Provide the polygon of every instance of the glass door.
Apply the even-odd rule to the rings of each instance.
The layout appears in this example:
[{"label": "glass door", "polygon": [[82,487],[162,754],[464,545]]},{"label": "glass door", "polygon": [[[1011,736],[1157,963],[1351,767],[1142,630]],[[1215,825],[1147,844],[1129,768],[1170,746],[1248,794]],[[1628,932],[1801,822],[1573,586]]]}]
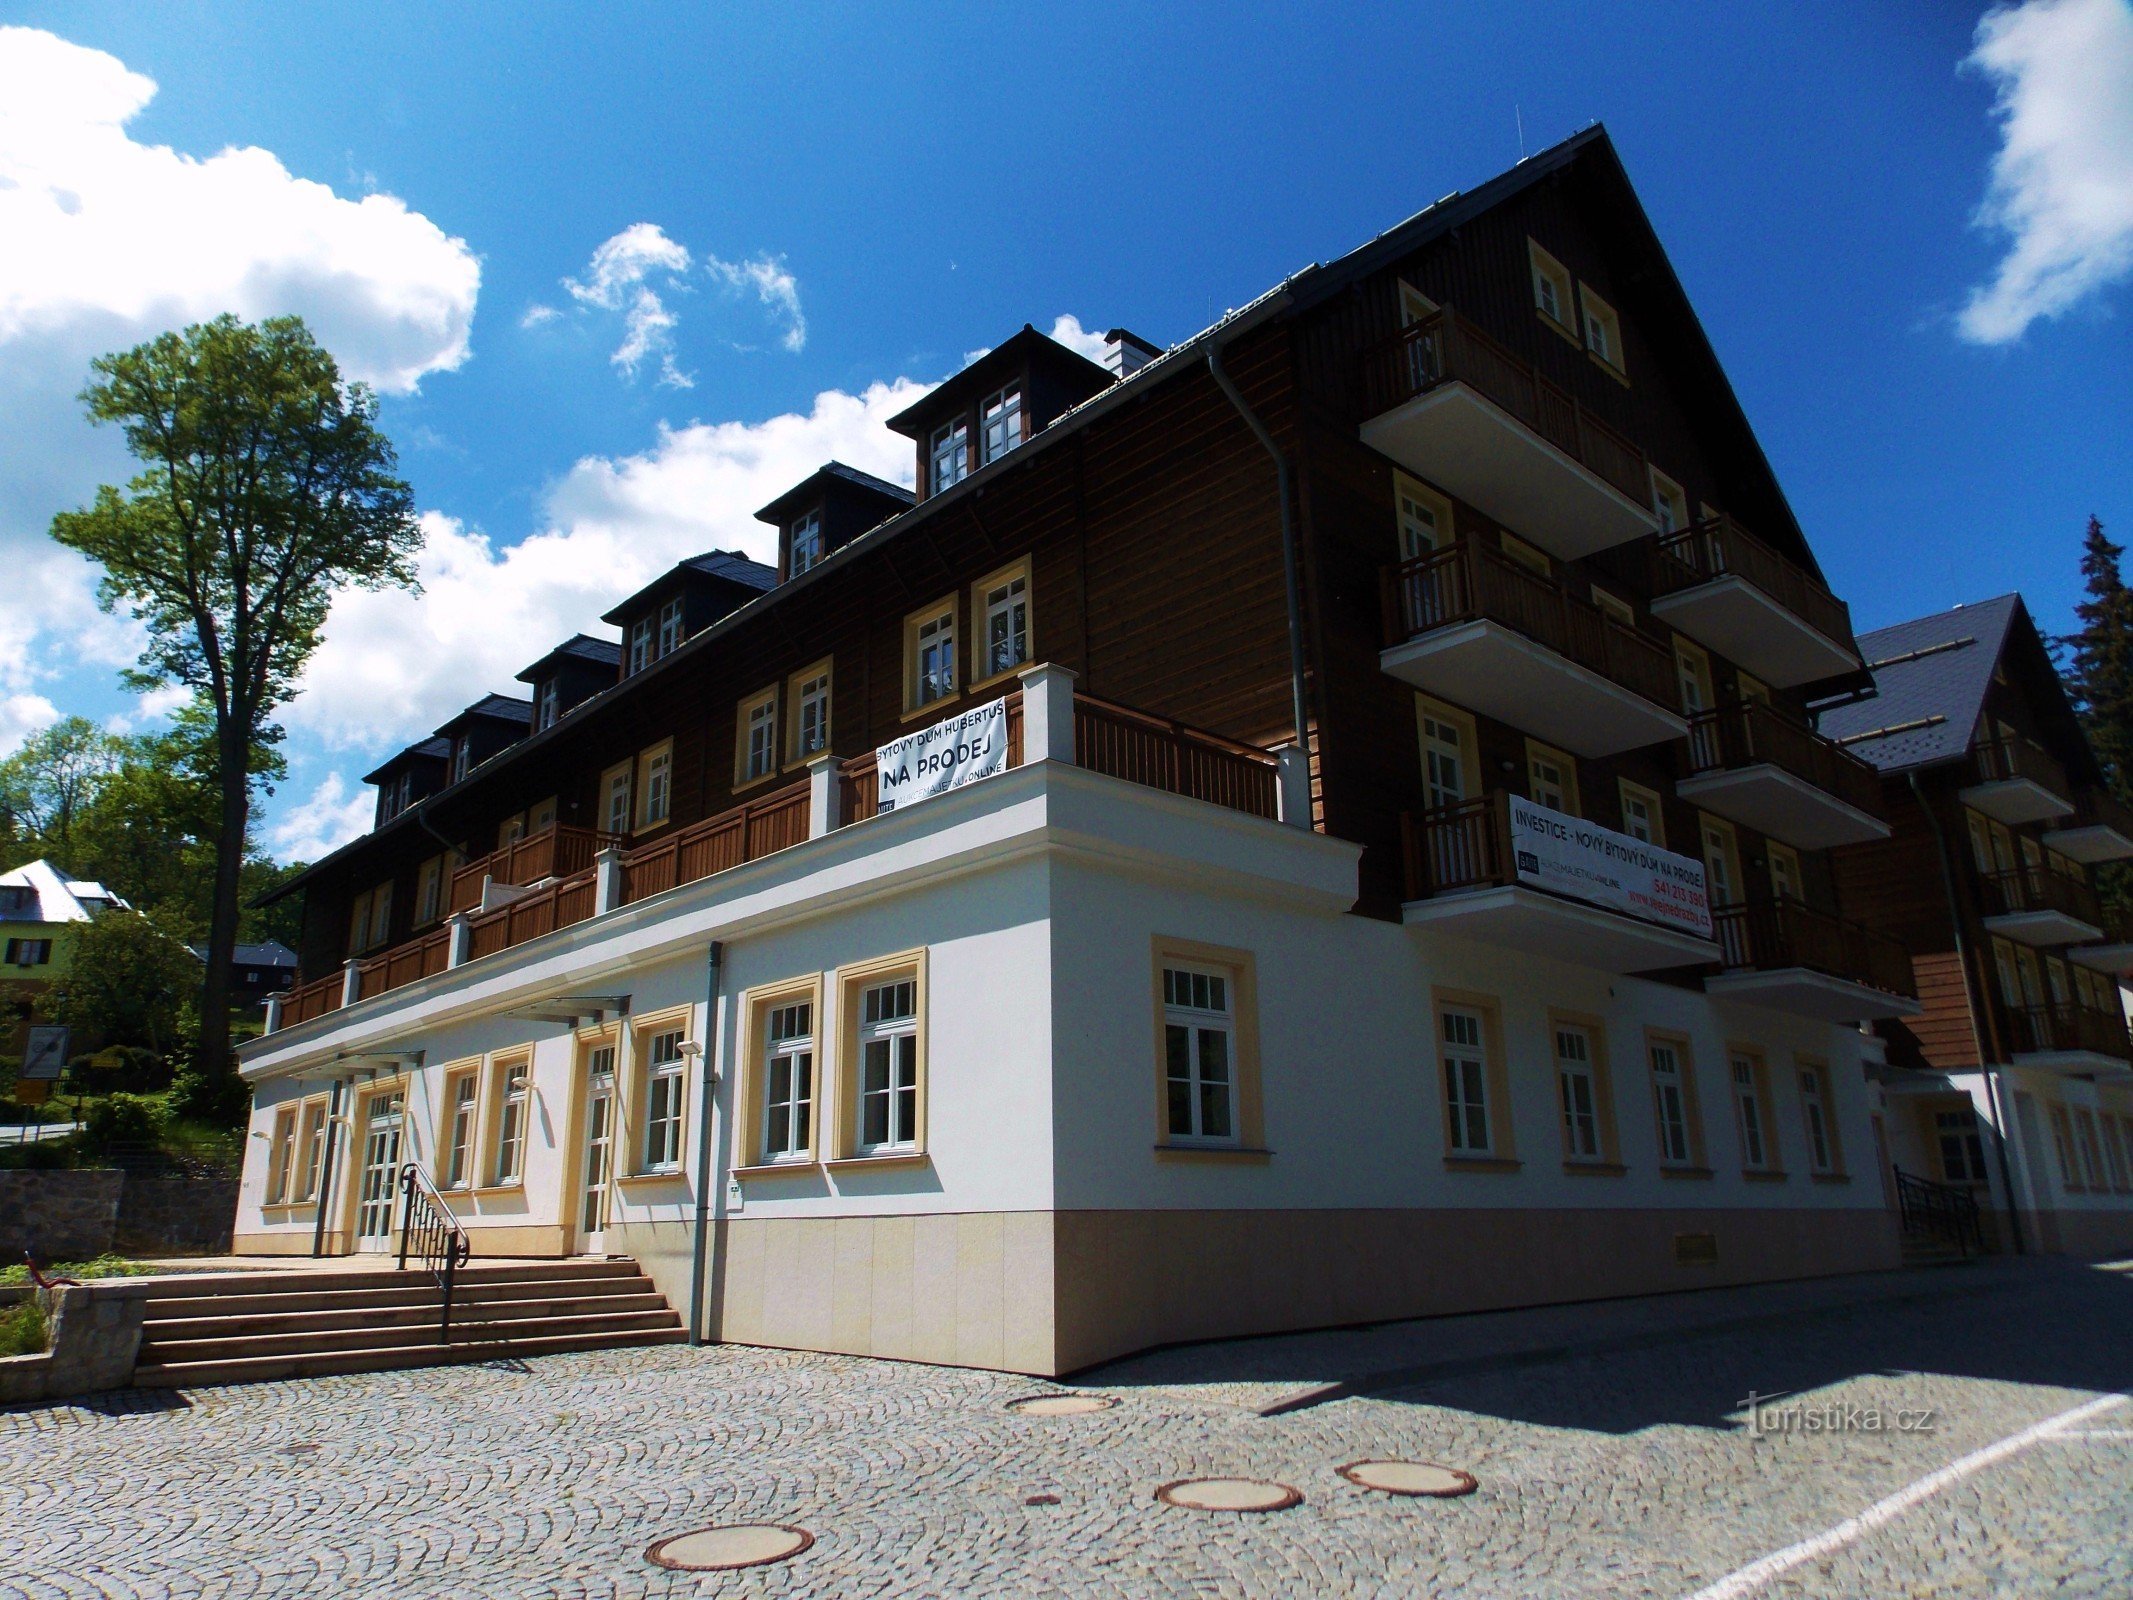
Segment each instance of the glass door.
[{"label": "glass door", "polygon": [[368,1104],[358,1191],[357,1249],[382,1252],[391,1248],[403,1118],[403,1095],[397,1092],[376,1096]]},{"label": "glass door", "polygon": [[588,1060],[584,1124],[585,1136],[582,1165],[583,1183],[577,1220],[580,1254],[605,1254],[604,1234],[613,1166],[615,1098],[615,1049],[608,1045],[591,1051]]}]

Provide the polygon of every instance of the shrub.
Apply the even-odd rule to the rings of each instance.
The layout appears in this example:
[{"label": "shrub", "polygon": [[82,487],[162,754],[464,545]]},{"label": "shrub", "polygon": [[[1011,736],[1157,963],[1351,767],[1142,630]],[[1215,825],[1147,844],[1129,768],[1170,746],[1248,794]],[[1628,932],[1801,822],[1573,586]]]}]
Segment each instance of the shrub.
[{"label": "shrub", "polygon": [[172,1117],[225,1128],[241,1126],[247,1118],[251,1104],[251,1088],[233,1071],[203,1073],[195,1066],[188,1065],[178,1071],[172,1081],[168,1102]]},{"label": "shrub", "polygon": [[91,1103],[84,1117],[86,1140],[92,1147],[101,1148],[113,1145],[154,1145],[160,1141],[168,1118],[163,1108],[151,1100],[135,1095],[119,1093]]},{"label": "shrub", "polygon": [[45,1318],[40,1303],[32,1296],[12,1306],[0,1308],[0,1356],[30,1355],[40,1353],[46,1348],[47,1334]]}]

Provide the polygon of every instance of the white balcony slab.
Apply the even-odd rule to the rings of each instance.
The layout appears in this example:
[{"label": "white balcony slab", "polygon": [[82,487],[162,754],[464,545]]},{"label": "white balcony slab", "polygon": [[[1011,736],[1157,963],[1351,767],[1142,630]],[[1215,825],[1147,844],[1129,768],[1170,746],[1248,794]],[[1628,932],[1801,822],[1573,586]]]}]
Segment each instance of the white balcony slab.
[{"label": "white balcony slab", "polygon": [[1924,1011],[1921,1003],[1862,983],[1825,974],[1804,967],[1763,971],[1740,970],[1705,979],[1705,989],[1712,997],[1733,1000],[1828,1023],[1849,1024],[1878,1019],[1918,1016]]},{"label": "white balcony slab", "polygon": [[1737,574],[1726,574],[1700,584],[1652,600],[1652,613],[1775,687],[1791,687],[1857,671],[1862,664],[1854,649],[1828,636],[1761,589]]},{"label": "white balcony slab", "polygon": [[1892,829],[1885,823],[1802,778],[1769,762],[1732,769],[1713,771],[1683,779],[1676,785],[1679,798],[1801,849],[1819,850],[1888,839]]},{"label": "white balcony slab", "polygon": [[1713,963],[1721,957],[1716,943],[1603,909],[1585,906],[1522,886],[1511,885],[1452,892],[1403,905],[1403,920],[1409,927],[1450,934],[1608,972],[1631,973]]},{"label": "white balcony slab", "polygon": [[2073,814],[2073,804],[2030,777],[2012,777],[1971,785],[1959,791],[1958,797],[1963,804],[2010,825],[2020,825],[2051,820]]},{"label": "white balcony slab", "polygon": [[2095,1051],[2076,1049],[2012,1053],[2012,1065],[2019,1068],[2048,1071],[2068,1076],[2091,1077],[2108,1081],[2133,1080],[2133,1065],[2117,1057]]},{"label": "white balcony slab", "polygon": [[1984,917],[1981,924],[1990,933],[2040,948],[2094,943],[2102,938],[2102,929],[2057,910],[2032,910]]},{"label": "white balcony slab", "polygon": [[1363,423],[1362,441],[1477,507],[1527,540],[1561,559],[1574,559],[1659,532],[1655,515],[1463,382],[1448,382]]},{"label": "white balcony slab", "polygon": [[2133,839],[2107,824],[2097,823],[2047,830],[2042,839],[2048,847],[2073,860],[2086,864],[2097,864],[2133,859]]},{"label": "white balcony slab", "polygon": [[1683,737],[1688,726],[1681,716],[1495,621],[1479,619],[1436,628],[1380,653],[1382,670],[1432,695],[1520,729],[1583,756],[1596,758]]},{"label": "white balcony slab", "polygon": [[2071,960],[2093,970],[2119,977],[2133,977],[2133,943],[2111,943],[2107,942],[2076,947],[2066,952]]}]

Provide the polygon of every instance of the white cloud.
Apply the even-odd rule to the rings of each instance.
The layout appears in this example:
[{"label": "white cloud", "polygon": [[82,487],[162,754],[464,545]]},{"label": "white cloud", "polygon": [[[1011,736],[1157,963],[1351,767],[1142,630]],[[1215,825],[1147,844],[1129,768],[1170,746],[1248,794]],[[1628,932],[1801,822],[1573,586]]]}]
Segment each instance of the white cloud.
[{"label": "white cloud", "polygon": [[1102,332],[1084,330],[1078,318],[1070,314],[1062,314],[1056,318],[1050,333],[1052,339],[1090,360],[1102,365],[1109,343]]},{"label": "white cloud", "polygon": [[2058,316],[2133,271],[2133,0],[2027,0],[2026,5],[1994,8],[1980,21],[1967,66],[1993,79],[2003,143],[1991,166],[1989,192],[1976,220],[2012,237],[1992,282],[1976,289],[1957,320],[1960,333],[1974,343],[1999,344],[2018,339],[2035,319]]},{"label": "white cloud", "polygon": [[281,861],[313,861],[370,830],[376,815],[375,796],[360,784],[352,790],[338,772],[328,774],[306,799],[289,808],[266,831],[272,856]]},{"label": "white cloud", "polygon": [[581,306],[624,312],[624,337],[611,356],[611,362],[632,377],[647,356],[657,355],[661,384],[690,388],[694,381],[677,366],[672,334],[678,320],[649,281],[656,273],[666,290],[677,288],[692,264],[689,252],[654,223],[635,223],[605,241],[595,249],[584,280],[564,279],[563,286]]},{"label": "white cloud", "polygon": [[930,387],[907,379],[872,386],[860,394],[825,390],[806,411],[755,422],[698,423],[662,430],[650,450],[623,458],[586,457],[549,488],[544,528],[515,545],[500,546],[486,534],[438,513],[424,516],[423,593],[345,591],[335,601],[322,644],[284,720],[332,747],[382,754],[431,730],[487,690],[523,691],[513,674],[577,631],[604,632],[598,615],[677,561],[713,548],[738,549],[766,563],[775,559],[776,533],[752,513],[832,458],[893,481],[913,481],[913,447],[884,424]]},{"label": "white cloud", "polygon": [[784,323],[782,347],[795,354],[805,347],[807,327],[800,303],[798,281],[786,267],[783,258],[760,255],[743,262],[730,263],[713,256],[705,258],[706,271],[732,291],[753,291],[759,301]]},{"label": "white cloud", "polygon": [[520,319],[519,326],[523,329],[532,329],[546,324],[558,318],[560,314],[555,307],[540,303],[530,304]]},{"label": "white cloud", "polygon": [[0,758],[10,754],[20,747],[28,737],[59,720],[60,713],[48,698],[34,694],[0,695]]}]

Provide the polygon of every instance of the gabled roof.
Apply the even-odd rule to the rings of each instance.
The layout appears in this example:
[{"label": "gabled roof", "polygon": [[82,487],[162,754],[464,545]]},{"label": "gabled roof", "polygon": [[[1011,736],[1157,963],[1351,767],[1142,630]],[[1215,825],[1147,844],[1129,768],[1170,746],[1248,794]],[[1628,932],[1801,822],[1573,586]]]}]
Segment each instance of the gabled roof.
[{"label": "gabled roof", "polygon": [[566,658],[605,668],[619,667],[623,650],[618,642],[578,633],[515,675],[518,681],[535,683],[546,676],[553,667]]},{"label": "gabled roof", "polygon": [[808,501],[819,497],[824,485],[833,481],[851,485],[906,507],[914,503],[915,497],[910,490],[839,462],[832,460],[754,514],[757,519],[780,527]]},{"label": "gabled roof", "polygon": [[1071,382],[1080,381],[1086,394],[1097,393],[1117,381],[1107,369],[1046,336],[1027,323],[1019,332],[973,361],[902,412],[886,420],[886,427],[915,439],[926,419],[950,407],[951,402],[964,401],[1033,363],[1044,362]]},{"label": "gabled roof", "polygon": [[[263,943],[240,943],[234,946],[232,960],[234,965],[294,968],[298,965],[298,958],[295,952],[279,941],[270,940]],[[205,961],[205,946],[187,945],[188,950],[197,958]]]},{"label": "gabled roof", "polygon": [[470,705],[436,730],[438,736],[447,738],[471,719],[480,718],[510,723],[522,728],[530,724],[531,701],[492,693]]},{"label": "gabled roof", "polygon": [[376,784],[410,758],[424,758],[442,762],[450,760],[450,740],[433,735],[404,748],[390,757],[361,779],[364,783]]},{"label": "gabled roof", "polygon": [[602,620],[618,626],[643,609],[646,603],[674,585],[677,579],[690,572],[730,581],[761,592],[776,586],[775,568],[750,560],[743,552],[714,550],[681,561],[603,614]]},{"label": "gabled roof", "polygon": [[130,909],[125,901],[99,883],[72,878],[41,857],[0,875],[0,887],[31,890],[32,906],[10,916],[9,921],[31,921],[55,924],[90,921],[97,912],[107,909]]}]

